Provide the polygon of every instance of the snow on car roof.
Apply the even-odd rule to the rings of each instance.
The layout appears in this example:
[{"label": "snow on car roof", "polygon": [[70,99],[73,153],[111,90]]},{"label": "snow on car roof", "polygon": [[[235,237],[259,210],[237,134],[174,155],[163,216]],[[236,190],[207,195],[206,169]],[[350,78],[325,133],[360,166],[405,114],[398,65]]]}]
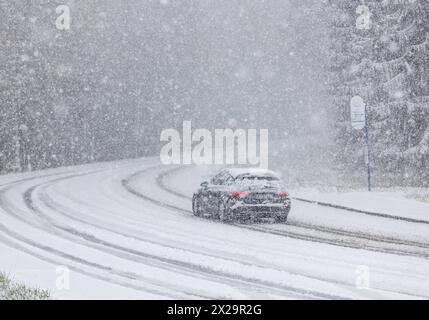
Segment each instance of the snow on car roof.
[{"label": "snow on car roof", "polygon": [[279,174],[278,174],[273,171],[267,169],[257,168],[226,168],[228,169],[224,169],[235,178],[239,176],[246,175],[260,177],[258,176],[265,177],[267,176],[276,178],[280,178]]}]

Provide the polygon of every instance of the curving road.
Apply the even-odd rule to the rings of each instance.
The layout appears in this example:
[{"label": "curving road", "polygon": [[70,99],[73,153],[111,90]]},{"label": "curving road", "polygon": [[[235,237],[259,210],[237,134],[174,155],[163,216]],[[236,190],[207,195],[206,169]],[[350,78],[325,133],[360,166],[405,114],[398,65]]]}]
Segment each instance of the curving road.
[{"label": "curving road", "polygon": [[[140,298],[203,299],[207,298],[246,299],[346,299],[429,298],[429,238],[429,226],[405,221],[396,221],[295,201],[289,225],[225,225],[213,220],[194,217],[190,210],[190,197],[195,186],[206,171],[190,167],[170,167],[160,165],[156,159],[143,159],[43,171],[22,175],[3,176],[0,180],[0,269],[16,276],[19,280],[50,289],[56,298]],[[69,288],[62,288],[58,283],[60,265],[70,269]],[[363,270],[368,271],[368,288],[357,288]]]}]

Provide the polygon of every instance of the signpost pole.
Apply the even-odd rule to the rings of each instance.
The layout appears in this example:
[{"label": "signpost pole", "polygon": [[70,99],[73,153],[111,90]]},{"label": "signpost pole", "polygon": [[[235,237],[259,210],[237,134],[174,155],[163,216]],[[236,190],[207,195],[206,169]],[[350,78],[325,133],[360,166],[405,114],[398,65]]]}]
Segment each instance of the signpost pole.
[{"label": "signpost pole", "polygon": [[363,99],[359,96],[354,96],[351,100],[350,104],[351,124],[352,128],[358,130],[365,129],[365,162],[367,166],[367,172],[368,190],[370,193],[372,188],[371,181],[371,168],[370,159],[369,136],[369,128],[368,113],[368,109]]},{"label": "signpost pole", "polygon": [[365,134],[366,154],[367,174],[368,175],[367,180],[368,178],[368,190],[370,193],[372,189],[371,180],[371,172],[370,153],[369,142],[368,113],[368,109],[366,105],[365,108]]}]

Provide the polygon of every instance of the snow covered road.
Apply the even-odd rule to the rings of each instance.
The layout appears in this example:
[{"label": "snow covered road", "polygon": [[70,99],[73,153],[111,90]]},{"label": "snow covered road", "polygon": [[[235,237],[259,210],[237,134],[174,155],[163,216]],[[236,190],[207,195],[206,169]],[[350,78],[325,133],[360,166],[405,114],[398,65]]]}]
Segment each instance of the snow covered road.
[{"label": "snow covered road", "polygon": [[[289,225],[227,225],[214,221],[194,217],[190,211],[190,196],[207,171],[203,168],[161,166],[155,158],[48,170],[20,175],[8,175],[0,178],[0,269],[27,283],[49,289],[54,297],[67,299],[80,298],[165,298],[188,299],[221,298],[249,299],[260,298],[320,298],[324,299],[389,298],[429,298],[429,225],[376,217],[294,201]],[[70,288],[65,290],[57,285],[62,265],[70,268]],[[361,289],[356,286],[362,270],[369,270],[369,288]]]}]

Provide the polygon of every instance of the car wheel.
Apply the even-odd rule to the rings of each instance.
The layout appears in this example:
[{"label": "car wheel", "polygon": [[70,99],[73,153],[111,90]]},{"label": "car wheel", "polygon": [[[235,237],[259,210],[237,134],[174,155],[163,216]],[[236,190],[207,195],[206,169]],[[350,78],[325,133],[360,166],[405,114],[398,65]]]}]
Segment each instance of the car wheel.
[{"label": "car wheel", "polygon": [[282,216],[277,216],[275,220],[276,222],[277,223],[286,223],[287,221],[287,216],[285,215],[280,215]]},{"label": "car wheel", "polygon": [[201,216],[201,210],[200,206],[199,199],[198,195],[194,195],[193,197],[192,206],[192,210],[194,215],[197,216]]},{"label": "car wheel", "polygon": [[225,223],[229,223],[233,222],[233,213],[230,207],[227,202],[223,201],[220,201],[219,210],[219,218],[221,222]]},{"label": "car wheel", "polygon": [[215,207],[211,214],[211,218],[214,220],[220,219],[221,211],[224,210],[224,203],[222,198],[219,198],[217,207]]},{"label": "car wheel", "polygon": [[280,215],[276,217],[276,220],[275,218],[276,223],[287,223],[288,213],[289,215],[290,208],[284,212]]}]

